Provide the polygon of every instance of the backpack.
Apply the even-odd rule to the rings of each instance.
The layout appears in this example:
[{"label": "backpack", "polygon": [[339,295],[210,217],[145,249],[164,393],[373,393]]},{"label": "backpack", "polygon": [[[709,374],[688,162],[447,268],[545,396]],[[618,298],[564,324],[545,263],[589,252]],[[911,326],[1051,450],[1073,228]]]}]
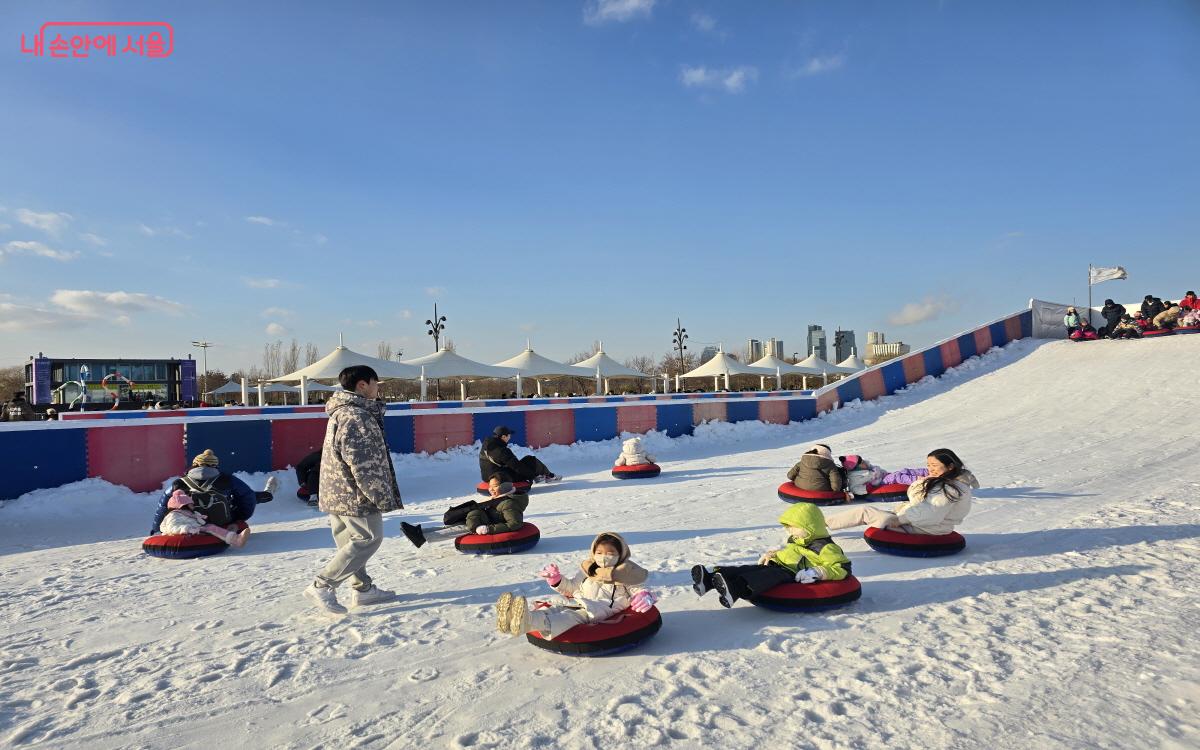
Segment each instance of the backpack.
[{"label": "backpack", "polygon": [[185,475],[174,482],[173,489],[181,489],[191,497],[194,509],[205,516],[209,524],[224,527],[234,522],[233,514],[234,508],[226,477],[220,475],[208,481],[199,482]]}]

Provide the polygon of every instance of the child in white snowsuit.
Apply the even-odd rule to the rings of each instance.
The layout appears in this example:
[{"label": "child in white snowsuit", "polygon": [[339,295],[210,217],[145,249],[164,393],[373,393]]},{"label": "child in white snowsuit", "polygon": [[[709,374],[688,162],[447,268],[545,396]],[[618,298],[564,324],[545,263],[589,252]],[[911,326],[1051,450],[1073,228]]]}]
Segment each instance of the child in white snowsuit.
[{"label": "child in white snowsuit", "polygon": [[614,463],[615,466],[632,466],[656,463],[655,458],[644,450],[641,437],[634,437],[623,442],[622,447],[622,451]]},{"label": "child in white snowsuit", "polygon": [[239,532],[208,523],[204,515],[194,510],[192,498],[182,490],[176,490],[169,499],[167,505],[169,510],[160,524],[160,532],[165,535],[190,535],[206,533],[219,539],[236,548],[244,547],[250,533],[248,528]]},{"label": "child in white snowsuit", "polygon": [[577,625],[602,622],[628,609],[641,613],[649,610],[657,599],[644,585],[649,573],[630,559],[630,550],[624,539],[614,532],[603,532],[593,540],[589,556],[581,563],[581,572],[570,578],[563,577],[556,564],[550,563],[536,575],[569,600],[529,610],[525,598],[509,592],[502,594],[497,603],[497,626],[500,631],[513,635],[520,635],[536,630],[546,639],[554,639]]},{"label": "child in white snowsuit", "polygon": [[852,494],[856,496],[866,495],[870,488],[882,484],[883,477],[887,474],[886,470],[874,465],[862,456],[853,454],[846,456],[840,456],[839,460],[846,475],[846,489]]}]

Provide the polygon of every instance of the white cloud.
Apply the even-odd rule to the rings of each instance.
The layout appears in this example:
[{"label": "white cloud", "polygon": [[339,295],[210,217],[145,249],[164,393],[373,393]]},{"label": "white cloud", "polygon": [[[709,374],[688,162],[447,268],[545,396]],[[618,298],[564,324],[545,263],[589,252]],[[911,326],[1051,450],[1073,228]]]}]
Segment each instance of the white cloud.
[{"label": "white cloud", "polygon": [[264,318],[289,318],[294,315],[294,311],[285,308],[277,307],[270,307],[262,311],[261,316]]},{"label": "white cloud", "polygon": [[11,229],[11,225],[4,223],[0,223],[0,231],[5,231]]},{"label": "white cloud", "polygon": [[710,15],[702,11],[694,11],[690,17],[690,21],[693,26],[699,30],[708,33],[714,33],[716,30],[716,19]]},{"label": "white cloud", "polygon": [[315,233],[312,238],[315,243],[319,245],[325,245],[328,241],[328,237],[320,233]]},{"label": "white cloud", "polygon": [[598,25],[610,22],[626,22],[640,16],[648,17],[657,0],[590,0],[584,6],[584,21],[590,25]]},{"label": "white cloud", "polygon": [[280,280],[272,278],[258,278],[242,277],[243,283],[250,288],[261,289],[273,289],[282,287],[285,283]]},{"label": "white cloud", "polygon": [[70,214],[62,212],[46,212],[40,213],[24,208],[15,210],[16,219],[21,223],[43,231],[56,238],[73,218]]},{"label": "white cloud", "polygon": [[288,329],[282,325],[276,322],[271,322],[266,326],[265,331],[266,334],[274,336],[281,336],[288,333]]},{"label": "white cloud", "polygon": [[792,77],[811,77],[834,71],[843,67],[847,56],[843,53],[833,55],[812,57],[801,66],[792,72]]},{"label": "white cloud", "polygon": [[180,228],[171,226],[156,227],[152,227],[144,223],[139,223],[139,229],[146,237],[165,236],[175,236],[191,240],[192,236]]},{"label": "white cloud", "polygon": [[164,313],[172,315],[181,315],[184,309],[183,305],[159,296],[121,291],[107,292],[84,290],[61,290],[55,290],[50,299],[51,303],[68,311],[89,318],[109,318],[115,313],[123,314],[142,312]]},{"label": "white cloud", "polygon": [[938,318],[943,314],[954,310],[958,307],[953,301],[945,298],[939,299],[928,297],[923,302],[906,304],[897,312],[889,316],[889,324],[897,326],[906,326],[928,321]]},{"label": "white cloud", "polygon": [[396,314],[402,319],[411,319],[413,315],[412,311],[408,309],[403,309]]},{"label": "white cloud", "polygon": [[428,287],[424,290],[426,294],[431,297],[439,297],[445,294],[446,288],[439,286],[434,286],[432,287]]},{"label": "white cloud", "polygon": [[380,321],[371,319],[373,320],[360,321],[360,325],[364,327],[373,328],[380,326]]},{"label": "white cloud", "polygon": [[60,261],[69,261],[79,257],[78,252],[56,250],[36,241],[10,241],[0,249],[0,261],[7,255],[32,255]]},{"label": "white cloud", "polygon": [[723,90],[732,94],[740,93],[745,90],[747,84],[756,81],[758,77],[757,67],[749,66],[742,66],[726,69],[711,69],[704,66],[683,66],[681,70],[680,79],[684,86],[690,88],[711,88]]},{"label": "white cloud", "polygon": [[48,309],[43,307],[5,302],[0,302],[0,331],[9,332],[72,327],[88,320],[80,315]]},{"label": "white cloud", "polygon": [[245,216],[245,221],[270,227],[281,226],[286,226],[285,222],[280,221],[264,216]]},{"label": "white cloud", "polygon": [[93,233],[80,233],[79,238],[96,246],[104,247],[108,244],[107,240]]}]

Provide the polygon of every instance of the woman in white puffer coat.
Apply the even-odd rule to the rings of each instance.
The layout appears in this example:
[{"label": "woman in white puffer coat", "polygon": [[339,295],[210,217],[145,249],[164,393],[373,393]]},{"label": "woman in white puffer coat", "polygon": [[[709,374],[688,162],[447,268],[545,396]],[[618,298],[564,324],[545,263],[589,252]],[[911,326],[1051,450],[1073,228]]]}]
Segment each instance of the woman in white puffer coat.
[{"label": "woman in white puffer coat", "polygon": [[615,462],[614,466],[632,466],[657,463],[655,458],[644,450],[641,437],[634,437],[623,442],[622,447],[622,451]]},{"label": "woman in white puffer coat", "polygon": [[972,502],[972,490],[980,487],[976,478],[963,464],[960,458],[949,449],[938,449],[928,454],[927,461],[929,475],[919,479],[909,486],[907,493],[908,499],[893,511],[884,511],[865,505],[846,510],[827,518],[828,529],[835,530],[864,525],[913,534],[942,535],[950,533],[963,521],[970,511]]}]

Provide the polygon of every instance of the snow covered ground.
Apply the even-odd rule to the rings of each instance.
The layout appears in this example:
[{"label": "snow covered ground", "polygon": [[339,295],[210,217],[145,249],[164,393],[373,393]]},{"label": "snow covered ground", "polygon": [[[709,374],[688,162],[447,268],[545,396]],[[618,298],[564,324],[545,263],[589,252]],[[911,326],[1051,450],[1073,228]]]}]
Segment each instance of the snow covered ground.
[{"label": "snow covered ground", "polygon": [[[25,495],[0,509],[0,745],[67,748],[182,747],[615,747],[1016,748],[1194,748],[1200,745],[1200,663],[1194,647],[1200,613],[1200,475],[1196,474],[1200,335],[1139,342],[1016,342],[894,396],[789,426],[709,424],[685,439],[647,438],[665,473],[655,481],[617,482],[607,473],[618,442],[547,448],[539,454],[569,481],[534,493],[528,518],[542,528],[542,543],[522,556],[487,558],[461,556],[446,542],[415,550],[399,535],[399,520],[428,522],[468,496],[477,478],[474,451],[395,460],[408,509],[387,519],[388,540],[370,567],[379,584],[402,592],[399,601],[338,620],[316,613],[299,594],[333,550],[325,519],[294,500],[295,478],[282,471],[279,499],[259,509],[249,547],[196,562],[151,559],[139,551],[156,499],[95,480]],[[837,534],[864,586],[861,601],[831,613],[790,615],[694,597],[687,572],[692,563],[745,562],[779,542],[775,488],[798,455],[816,438],[832,444],[835,455],[856,452],[888,468],[922,464],[929,449],[956,449],[985,486],[964,527],[969,548],[956,557],[926,560],[885,557],[868,549],[857,530]],[[571,659],[494,632],[492,602],[505,590],[542,593],[531,574],[549,561],[573,568],[595,532],[623,531],[662,597],[662,632],[638,650],[606,659]]]}]

